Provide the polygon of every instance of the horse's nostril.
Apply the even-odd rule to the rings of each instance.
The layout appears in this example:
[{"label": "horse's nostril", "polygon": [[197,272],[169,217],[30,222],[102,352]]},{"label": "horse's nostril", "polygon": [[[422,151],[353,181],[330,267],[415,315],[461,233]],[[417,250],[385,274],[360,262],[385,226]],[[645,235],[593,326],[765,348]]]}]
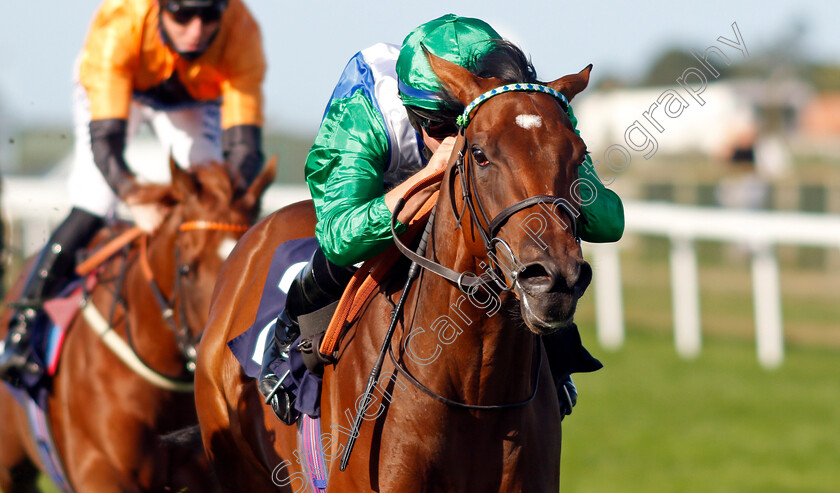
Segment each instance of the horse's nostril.
[{"label": "horse's nostril", "polygon": [[588,262],[583,262],[580,267],[579,275],[577,281],[575,282],[574,289],[575,295],[579,297],[582,296],[592,279],[593,272],[591,267]]}]

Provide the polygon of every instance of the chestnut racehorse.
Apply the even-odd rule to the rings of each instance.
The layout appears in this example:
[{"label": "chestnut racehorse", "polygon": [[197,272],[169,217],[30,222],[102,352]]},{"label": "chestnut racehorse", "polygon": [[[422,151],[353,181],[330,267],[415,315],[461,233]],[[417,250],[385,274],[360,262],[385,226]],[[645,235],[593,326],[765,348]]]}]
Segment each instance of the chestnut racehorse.
[{"label": "chestnut racehorse", "polygon": [[[425,269],[408,293],[390,349],[395,356],[386,359],[364,418],[347,469],[339,472],[339,464],[361,396],[389,326],[390,315],[402,291],[404,277],[382,287],[367,304],[338,345],[336,364],[324,372],[321,405],[322,440],[329,474],[327,492],[539,492],[559,490],[561,428],[559,403],[539,336],[571,325],[578,298],[592,279],[572,226],[578,207],[541,207],[573,202],[574,186],[586,149],[565,112],[568,101],[587,86],[590,66],[580,73],[563,77],[533,91],[513,91],[489,98],[472,112],[470,122],[454,146],[465,158],[454,155],[443,178],[425,257],[458,273],[487,273],[488,249],[504,243],[522,268],[518,276],[501,274],[508,290],[487,285],[461,290],[473,274],[445,279]],[[218,281],[199,354],[196,382],[197,408],[204,446],[225,491],[306,491],[294,427],[283,425],[262,401],[254,380],[247,377],[225,344],[252,325],[274,249],[284,241],[314,235],[315,218],[311,203],[302,202],[275,212],[246,233],[226,263]],[[467,105],[483,93],[514,81],[479,77],[458,66],[429,55],[431,65],[450,95]],[[538,241],[520,225],[536,212],[551,210],[558,216],[546,219]]]},{"label": "chestnut racehorse", "polygon": [[[226,165],[214,163],[183,170],[171,163],[172,185],[142,185],[126,200],[161,205],[167,215],[155,233],[142,234],[130,244],[127,255],[116,255],[99,267],[96,285],[90,293],[84,310],[94,306],[103,320],[111,320],[110,338],[125,342],[129,360],[136,354],[135,364],[147,367],[144,379],[108,348],[88,322],[87,311],[75,317],[66,337],[61,359],[48,400],[48,419],[67,482],[75,492],[200,491],[216,491],[215,480],[207,466],[202,447],[165,446],[158,436],[197,423],[190,368],[194,368],[195,347],[206,322],[213,287],[223,262],[236,240],[256,220],[261,194],[274,177],[274,159],[244,194],[235,198]],[[0,385],[0,487],[4,492],[33,491],[38,468],[45,470],[27,423],[26,413],[4,385]],[[10,300],[17,299],[27,272],[22,273],[9,295]],[[8,309],[2,319],[2,333],[7,330],[10,314]],[[101,245],[103,236],[114,235],[105,229],[94,242]]]}]

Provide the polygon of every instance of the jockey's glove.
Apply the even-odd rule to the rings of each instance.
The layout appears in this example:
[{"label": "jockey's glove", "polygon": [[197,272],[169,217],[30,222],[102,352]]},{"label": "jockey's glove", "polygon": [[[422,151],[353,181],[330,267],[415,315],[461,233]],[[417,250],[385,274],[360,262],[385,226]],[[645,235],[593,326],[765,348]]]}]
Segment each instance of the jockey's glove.
[{"label": "jockey's glove", "polygon": [[237,125],[224,130],[222,136],[222,145],[224,159],[228,164],[231,175],[231,180],[234,185],[234,195],[239,196],[243,194],[258,175],[263,168],[264,160],[262,150],[262,142],[261,127],[254,125]]},{"label": "jockey's glove", "polygon": [[108,184],[115,194],[122,197],[136,186],[135,179],[124,158],[124,152],[126,144],[127,121],[123,119],[103,119],[90,121],[90,127],[91,145],[94,161]]}]

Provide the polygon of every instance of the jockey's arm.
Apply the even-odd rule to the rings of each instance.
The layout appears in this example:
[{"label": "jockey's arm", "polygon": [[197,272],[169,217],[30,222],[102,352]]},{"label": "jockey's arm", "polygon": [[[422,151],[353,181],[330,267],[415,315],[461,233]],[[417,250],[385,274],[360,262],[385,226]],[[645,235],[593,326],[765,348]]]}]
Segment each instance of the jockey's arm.
[{"label": "jockey's arm", "polygon": [[124,158],[124,152],[126,143],[127,123],[125,119],[112,118],[108,119],[91,120],[90,127],[91,147],[95,164],[102,174],[109,186],[118,196],[123,197],[135,186],[136,182]]},{"label": "jockey's arm", "polygon": [[264,162],[262,147],[263,104],[262,85],[266,70],[266,66],[259,26],[247,11],[243,10],[235,20],[228,37],[220,70],[227,77],[222,83],[222,104],[221,113],[223,133],[222,139],[223,157],[234,172],[237,192],[241,193],[250,185],[262,169]]},{"label": "jockey's arm", "polygon": [[79,69],[79,81],[86,90],[90,105],[90,125],[91,147],[95,164],[112,190],[121,196],[135,185],[134,178],[124,159],[124,151],[126,143],[127,122],[132,95],[133,82],[132,77],[137,64],[140,40],[136,33],[142,31],[140,18],[134,10],[134,4],[127,2],[107,1],[99,8],[92,24],[81,57]]},{"label": "jockey's arm", "polygon": [[[306,162],[306,178],[314,203],[317,217],[316,236],[325,256],[336,265],[347,266],[372,257],[393,243],[390,228],[391,214],[385,202],[383,175],[388,160],[389,146],[385,125],[371,101],[365,97],[361,90],[350,96],[333,100],[328,108]],[[396,232],[400,235],[405,229],[404,223],[397,222]]]},{"label": "jockey's arm", "polygon": [[579,190],[581,202],[582,221],[580,221],[579,233],[582,240],[594,243],[616,242],[622,237],[624,229],[624,213],[622,201],[617,194],[602,184],[595,171],[590,159],[587,155],[585,161],[579,168],[579,175],[581,179]]},{"label": "jockey's arm", "polygon": [[[615,242],[620,239],[624,231],[624,213],[622,201],[618,195],[605,187],[596,173],[590,157],[586,155],[584,162],[579,167],[579,176],[581,180],[578,187],[582,216],[579,222],[579,234],[582,240],[595,243]],[[577,119],[569,106],[568,114],[576,133],[581,134],[577,129]]]},{"label": "jockey's arm", "polygon": [[233,174],[232,178],[236,195],[244,193],[262,169],[264,162],[264,158],[262,150],[262,134],[260,125],[235,125],[224,130],[222,136],[222,145],[224,160],[228,163]]}]

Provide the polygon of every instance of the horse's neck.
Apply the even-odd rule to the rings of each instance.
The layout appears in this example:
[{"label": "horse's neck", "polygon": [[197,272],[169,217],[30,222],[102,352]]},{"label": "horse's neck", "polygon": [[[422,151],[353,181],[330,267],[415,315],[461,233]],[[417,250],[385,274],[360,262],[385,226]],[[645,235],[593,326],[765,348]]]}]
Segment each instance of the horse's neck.
[{"label": "horse's neck", "polygon": [[[518,304],[511,293],[499,293],[497,288],[480,287],[471,295],[464,294],[446,280],[429,272],[425,272],[414,288],[413,309],[405,318],[411,335],[403,335],[403,346],[407,342],[405,359],[411,370],[438,383],[433,388],[447,396],[473,404],[495,404],[515,402],[524,399],[533,385],[532,381],[536,338],[522,326],[517,315],[511,316],[511,310],[519,310]],[[452,224],[447,221],[437,221],[429,249],[439,263],[460,272],[466,271],[477,272],[477,264],[482,261],[468,254],[463,242],[460,230],[454,232]]]}]

